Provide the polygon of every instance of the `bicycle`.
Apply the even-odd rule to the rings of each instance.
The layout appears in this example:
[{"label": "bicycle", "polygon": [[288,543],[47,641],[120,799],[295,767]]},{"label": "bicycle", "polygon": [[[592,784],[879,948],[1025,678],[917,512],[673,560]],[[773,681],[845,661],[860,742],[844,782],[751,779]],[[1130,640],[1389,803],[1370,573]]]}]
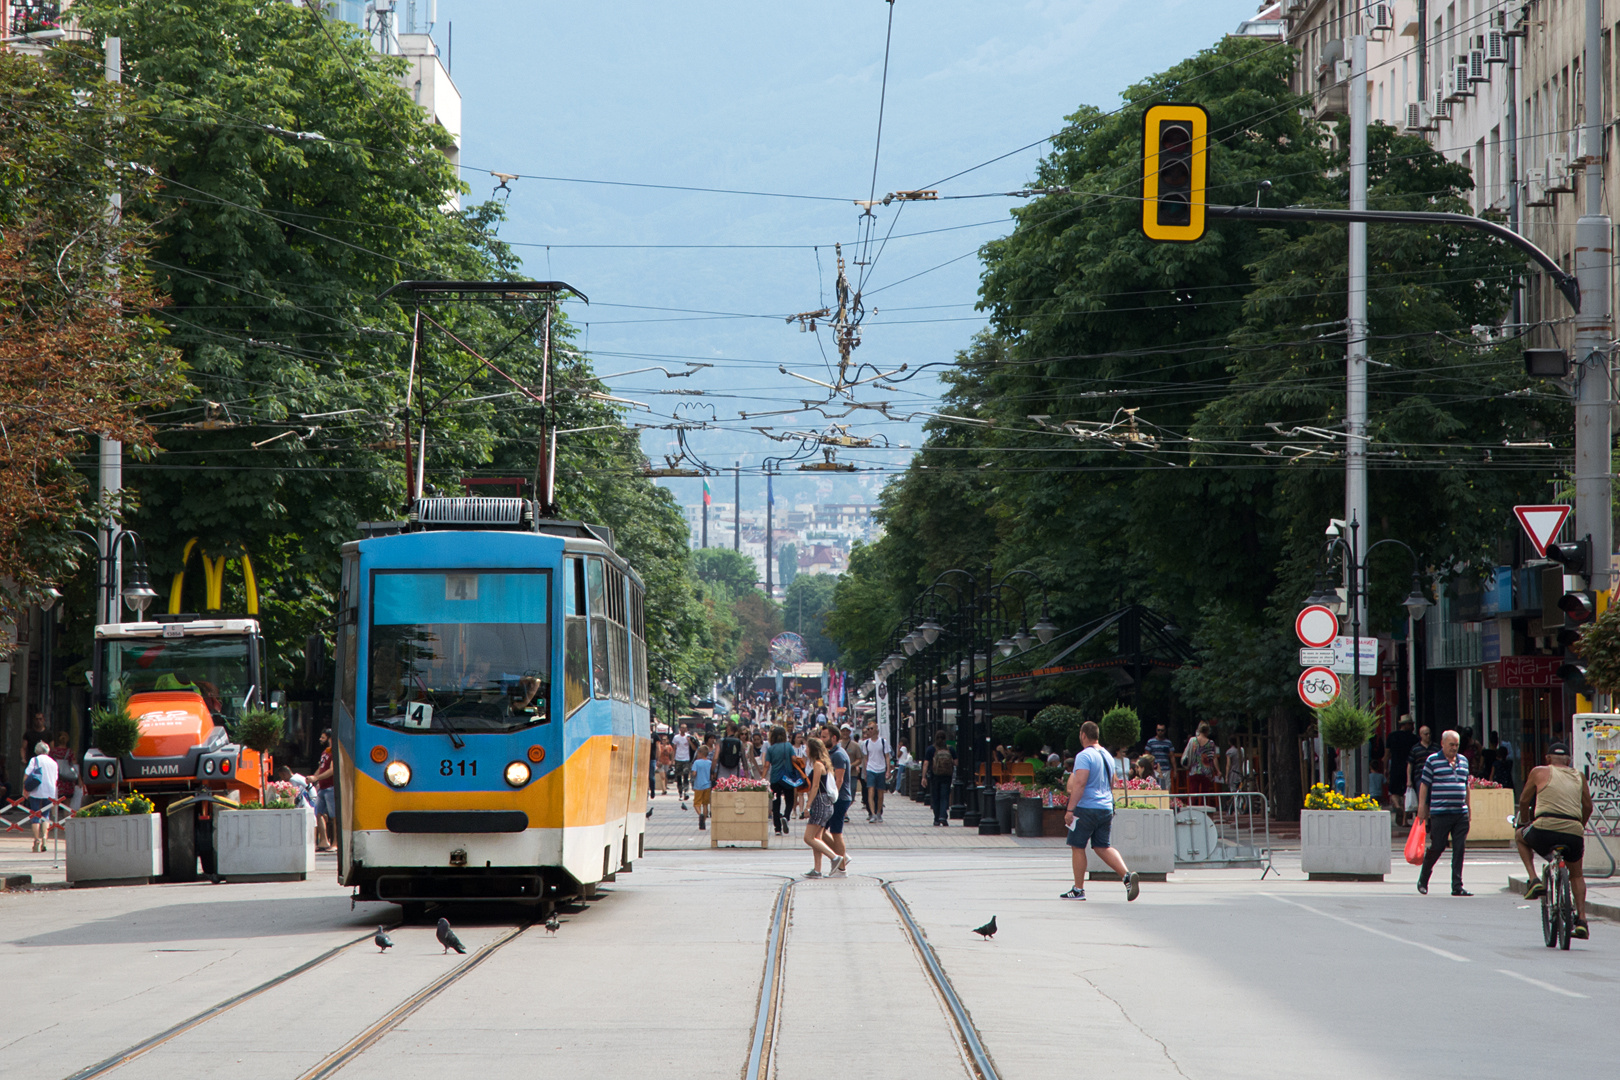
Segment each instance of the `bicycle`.
[{"label": "bicycle", "polygon": [[1545,947],[1552,948],[1555,944],[1562,950],[1569,950],[1575,919],[1573,897],[1569,874],[1565,861],[1565,848],[1561,845],[1553,847],[1552,856],[1542,873],[1541,916]]}]

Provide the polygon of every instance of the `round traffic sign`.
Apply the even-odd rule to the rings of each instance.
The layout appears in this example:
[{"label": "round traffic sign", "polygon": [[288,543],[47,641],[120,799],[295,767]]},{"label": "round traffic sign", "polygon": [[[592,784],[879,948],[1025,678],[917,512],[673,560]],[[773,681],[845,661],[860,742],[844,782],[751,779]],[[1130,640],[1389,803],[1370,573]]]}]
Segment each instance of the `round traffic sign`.
[{"label": "round traffic sign", "polygon": [[1322,648],[1330,646],[1339,633],[1338,618],[1331,609],[1323,605],[1310,605],[1303,609],[1296,618],[1296,635],[1303,644],[1312,648]]},{"label": "round traffic sign", "polygon": [[1315,666],[1302,671],[1297,684],[1298,693],[1302,701],[1311,708],[1322,708],[1332,703],[1341,693],[1341,684],[1337,676],[1329,667]]}]

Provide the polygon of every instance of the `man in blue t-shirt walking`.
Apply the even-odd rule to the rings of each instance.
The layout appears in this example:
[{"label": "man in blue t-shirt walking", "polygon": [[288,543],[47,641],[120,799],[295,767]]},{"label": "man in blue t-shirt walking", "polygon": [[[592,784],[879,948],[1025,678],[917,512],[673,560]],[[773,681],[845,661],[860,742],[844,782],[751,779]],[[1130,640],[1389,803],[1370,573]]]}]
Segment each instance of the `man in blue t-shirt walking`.
[{"label": "man in blue t-shirt walking", "polygon": [[1085,900],[1084,882],[1087,869],[1087,843],[1108,866],[1120,875],[1125,885],[1127,900],[1134,901],[1139,895],[1139,877],[1129,870],[1120,854],[1111,845],[1111,823],[1115,812],[1112,786],[1113,761],[1098,745],[1100,733],[1097,723],[1086,721],[1079,728],[1082,747],[1068,781],[1067,842],[1070,847],[1074,882],[1073,888],[1060,896],[1064,899]]}]

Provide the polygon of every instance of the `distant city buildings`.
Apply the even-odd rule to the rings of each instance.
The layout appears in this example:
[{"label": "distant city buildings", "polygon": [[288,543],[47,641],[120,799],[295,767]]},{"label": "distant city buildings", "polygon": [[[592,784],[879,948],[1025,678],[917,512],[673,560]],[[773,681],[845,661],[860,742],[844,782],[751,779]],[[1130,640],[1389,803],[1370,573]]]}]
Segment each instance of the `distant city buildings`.
[{"label": "distant city buildings", "polygon": [[[878,505],[866,503],[802,503],[784,507],[780,501],[773,512],[769,539],[774,548],[773,556],[779,559],[788,545],[794,549],[794,573],[841,575],[847,569],[850,550],[856,541],[871,542],[882,536],[882,529],[873,518]],[[767,526],[765,506],[744,506],[741,513],[739,545],[735,504],[715,502],[708,507],[708,547],[736,548],[753,558],[761,576],[760,584],[763,589],[766,566]],[[690,532],[690,544],[694,549],[702,545],[702,504],[698,502],[682,507]],[[779,562],[772,565],[773,590],[779,599],[785,590],[783,568]]]}]

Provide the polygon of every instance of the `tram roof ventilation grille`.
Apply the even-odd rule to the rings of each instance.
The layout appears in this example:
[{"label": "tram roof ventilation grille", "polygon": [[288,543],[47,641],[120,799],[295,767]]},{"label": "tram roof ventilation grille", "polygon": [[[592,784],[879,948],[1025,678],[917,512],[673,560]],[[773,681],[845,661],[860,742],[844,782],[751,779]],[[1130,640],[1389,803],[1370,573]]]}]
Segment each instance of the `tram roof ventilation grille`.
[{"label": "tram roof ventilation grille", "polygon": [[510,497],[429,497],[416,500],[415,519],[424,524],[516,527],[523,524],[528,506],[527,500]]}]

